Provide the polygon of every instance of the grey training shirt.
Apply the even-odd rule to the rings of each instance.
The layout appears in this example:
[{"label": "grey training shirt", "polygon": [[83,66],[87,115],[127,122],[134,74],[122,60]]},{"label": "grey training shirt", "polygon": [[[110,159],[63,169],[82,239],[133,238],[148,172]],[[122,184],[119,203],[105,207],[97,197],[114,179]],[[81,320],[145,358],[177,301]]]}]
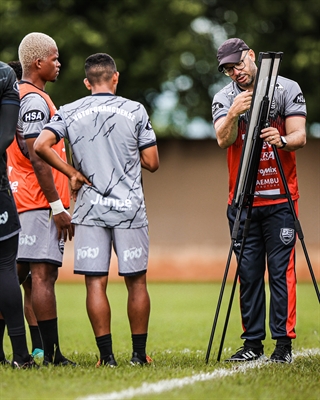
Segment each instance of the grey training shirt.
[{"label": "grey training shirt", "polygon": [[62,106],[44,128],[52,131],[58,139],[65,138],[70,142],[74,167],[90,180],[92,186],[85,185],[79,190],[72,220],[73,224],[94,225],[105,227],[126,229],[142,227],[148,224],[141,178],[140,150],[156,145],[156,137],[149,120],[148,114],[142,104],[128,99],[107,93],[100,93],[82,98],[72,103]]}]

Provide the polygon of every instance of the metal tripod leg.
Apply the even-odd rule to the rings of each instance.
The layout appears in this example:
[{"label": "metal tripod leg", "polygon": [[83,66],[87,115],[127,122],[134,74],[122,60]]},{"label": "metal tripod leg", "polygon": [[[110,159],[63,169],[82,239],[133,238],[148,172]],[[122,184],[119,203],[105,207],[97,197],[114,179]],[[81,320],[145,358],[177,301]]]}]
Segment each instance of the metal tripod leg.
[{"label": "metal tripod leg", "polygon": [[[247,216],[244,225],[243,233],[243,237],[240,252],[238,258],[237,267],[234,279],[228,307],[225,322],[218,352],[217,361],[220,361],[227,329],[231,311],[236,287],[240,268],[243,256],[246,240],[248,236],[251,221],[252,203],[250,203],[247,212]],[[241,217],[241,209],[240,211],[239,222]]]},{"label": "metal tripod leg", "polygon": [[316,279],[314,274],[308,254],[304,240],[304,237],[301,226],[299,221],[295,210],[294,205],[288,186],[283,170],[279,155],[276,146],[272,145],[273,149],[281,177],[282,182],[284,186],[288,201],[291,212],[293,216],[294,220],[295,229],[299,238],[301,243],[311,276],[319,303],[320,303],[320,294]]},{"label": "metal tripod leg", "polygon": [[225,271],[222,282],[216,310],[213,324],[209,341],[206,356],[206,363],[208,363],[212,346],[214,336],[220,310],[223,296],[226,283],[230,265],[233,251],[233,243],[232,241],[230,248],[228,257],[226,265]]}]

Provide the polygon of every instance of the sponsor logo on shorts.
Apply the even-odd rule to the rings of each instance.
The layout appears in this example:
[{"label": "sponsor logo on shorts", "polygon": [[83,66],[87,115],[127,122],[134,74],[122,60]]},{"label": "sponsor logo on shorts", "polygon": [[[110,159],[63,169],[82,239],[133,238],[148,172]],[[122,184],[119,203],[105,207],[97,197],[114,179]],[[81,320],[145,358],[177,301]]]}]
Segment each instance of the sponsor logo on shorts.
[{"label": "sponsor logo on shorts", "polygon": [[0,224],[6,224],[8,220],[8,213],[6,210],[4,213],[0,214]]},{"label": "sponsor logo on shorts", "polygon": [[19,244],[22,245],[33,246],[36,242],[36,235],[32,235],[30,236],[26,234],[20,234],[19,239]]},{"label": "sponsor logo on shorts", "polygon": [[77,249],[77,260],[88,258],[90,259],[94,259],[98,256],[99,252],[99,247],[93,248],[87,246],[85,247],[84,247]]},{"label": "sponsor logo on shorts", "polygon": [[282,242],[286,245],[290,243],[294,238],[294,229],[290,228],[281,228],[280,231],[280,238]]},{"label": "sponsor logo on shorts", "polygon": [[141,257],[142,253],[142,247],[138,248],[136,248],[135,247],[123,251],[123,258],[126,263],[129,260],[138,259]]}]

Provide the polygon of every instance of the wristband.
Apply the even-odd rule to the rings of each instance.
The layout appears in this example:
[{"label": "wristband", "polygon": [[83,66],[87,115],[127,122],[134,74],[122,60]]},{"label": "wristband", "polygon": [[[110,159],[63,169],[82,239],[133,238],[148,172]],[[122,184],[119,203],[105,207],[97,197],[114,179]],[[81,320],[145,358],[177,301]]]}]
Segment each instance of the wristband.
[{"label": "wristband", "polygon": [[63,205],[61,200],[59,198],[59,200],[49,203],[50,206],[52,210],[52,215],[60,214],[62,212],[66,211]]}]

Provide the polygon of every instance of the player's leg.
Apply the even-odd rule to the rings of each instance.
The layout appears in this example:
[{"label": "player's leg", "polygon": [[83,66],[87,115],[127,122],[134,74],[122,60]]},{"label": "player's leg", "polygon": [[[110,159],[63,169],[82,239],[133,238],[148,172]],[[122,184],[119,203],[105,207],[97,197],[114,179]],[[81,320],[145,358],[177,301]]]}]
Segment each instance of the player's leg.
[{"label": "player's leg", "polygon": [[151,362],[151,360],[146,354],[146,347],[148,331],[148,327],[150,312],[150,298],[147,290],[146,275],[144,272],[142,275],[134,276],[128,276],[124,277],[128,292],[128,298],[127,309],[131,332],[132,338],[133,353],[131,361],[132,364],[145,364]]},{"label": "player's leg", "polygon": [[0,242],[0,253],[1,257],[0,264],[0,309],[7,325],[8,333],[11,342],[13,353],[13,359],[12,366],[18,368],[31,366],[30,359],[27,346],[23,312],[22,297],[17,275],[16,266],[16,254],[18,243],[18,235],[15,236]]},{"label": "player's leg", "polygon": [[142,365],[152,361],[146,354],[146,347],[150,309],[150,300],[147,288],[147,282],[146,275],[148,263],[149,243],[148,226],[136,229],[113,229],[114,248],[118,258],[119,268],[119,275],[124,276],[125,281],[128,292],[128,298],[127,309],[132,337],[133,352],[131,360],[131,364],[138,364]]},{"label": "player's leg", "polygon": [[31,293],[32,285],[32,280],[31,276],[29,263],[21,262],[17,264],[17,269],[19,281],[20,285],[22,285],[24,290],[24,312],[29,328],[32,344],[32,352],[35,352],[35,354],[43,354],[42,347],[42,342],[40,332],[38,327],[37,320],[32,307]]},{"label": "player's leg", "polygon": [[292,359],[291,354],[291,342],[296,336],[295,330],[296,318],[296,287],[295,264],[295,252],[296,234],[293,216],[287,203],[283,203],[269,207],[270,214],[265,221],[265,226],[267,241],[267,259],[269,274],[270,300],[270,327],[272,339],[276,340],[276,348],[270,359],[277,362],[285,362],[290,363]]},{"label": "player's leg", "polygon": [[7,359],[6,361],[3,345],[3,341],[4,337],[5,327],[6,326],[5,321],[1,313],[0,314],[0,365],[4,365],[10,362]]},{"label": "player's leg", "polygon": [[44,366],[53,363],[56,365],[76,365],[61,354],[59,343],[57,311],[55,291],[55,285],[58,275],[58,269],[62,264],[64,243],[58,240],[57,229],[51,214],[51,210],[35,210],[24,212],[19,215],[22,228],[17,260],[19,263],[24,262],[29,262],[32,279],[31,299],[33,311],[36,317],[42,340],[44,353]]},{"label": "player's leg", "polygon": [[[264,357],[263,346],[262,342],[266,337],[265,324],[266,313],[264,276],[265,270],[265,247],[259,220],[259,209],[253,208],[249,230],[243,251],[239,271],[240,293],[240,303],[243,332],[240,338],[244,339],[244,346],[230,358],[226,361],[249,361],[258,359]],[[241,218],[240,226],[237,239],[234,245],[234,251],[238,261],[243,239],[243,233],[244,223],[246,216],[246,210],[244,209]],[[230,227],[230,232],[232,232],[237,213],[237,210],[229,206],[228,209],[228,216]]]},{"label": "player's leg", "polygon": [[95,337],[97,346],[100,353],[99,360],[97,364],[97,367],[102,365],[115,366],[117,365],[114,358],[112,347],[112,340],[110,328],[111,318],[111,313],[109,301],[106,293],[108,278],[108,276],[90,276],[86,275],[85,280],[87,293],[86,302],[87,312]]},{"label": "player's leg", "polygon": [[95,226],[87,226],[75,225],[75,232],[74,246],[75,256],[75,262],[74,269],[77,274],[85,275],[85,281],[87,294],[86,301],[86,306],[88,315],[95,337],[97,346],[99,350],[99,360],[96,366],[104,365],[113,367],[117,365],[113,354],[112,345],[112,339],[110,327],[111,313],[110,306],[106,291],[107,290],[108,276],[111,254],[111,234],[109,229]]}]

